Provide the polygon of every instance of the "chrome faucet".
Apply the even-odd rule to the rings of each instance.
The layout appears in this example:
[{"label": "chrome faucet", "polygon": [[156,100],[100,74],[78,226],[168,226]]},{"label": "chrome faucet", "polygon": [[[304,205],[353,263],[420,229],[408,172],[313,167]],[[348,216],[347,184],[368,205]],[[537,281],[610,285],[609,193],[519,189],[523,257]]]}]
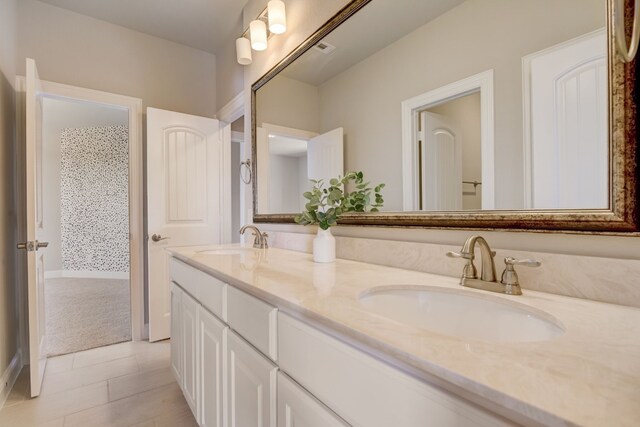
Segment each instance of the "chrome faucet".
[{"label": "chrome faucet", "polygon": [[254,230],[254,240],[253,247],[261,249],[268,249],[268,234],[260,231],[256,226],[249,224],[242,226],[239,232],[242,236],[248,228]]},{"label": "chrome faucet", "polygon": [[[454,258],[462,258],[467,261],[460,280],[460,285],[468,287],[502,293],[512,295],[521,295],[522,293],[514,266],[519,265],[533,267],[537,267],[541,265],[539,261],[527,259],[528,260],[517,260],[511,257],[507,257],[504,261],[506,266],[499,283],[497,279],[494,259],[496,252],[491,250],[486,240],[480,236],[473,236],[467,239],[460,252],[448,252],[447,256]],[[482,262],[480,278],[478,280],[477,270],[474,263],[475,255],[475,247],[477,243],[480,247]]]}]

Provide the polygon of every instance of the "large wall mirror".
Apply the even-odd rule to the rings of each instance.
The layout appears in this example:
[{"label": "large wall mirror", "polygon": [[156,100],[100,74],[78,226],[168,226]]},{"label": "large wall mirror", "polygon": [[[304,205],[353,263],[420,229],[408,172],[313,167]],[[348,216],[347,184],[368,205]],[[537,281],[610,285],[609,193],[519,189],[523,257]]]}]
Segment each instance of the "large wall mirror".
[{"label": "large wall mirror", "polygon": [[384,206],[379,213],[349,215],[342,224],[384,225],[623,232],[637,231],[634,80],[636,66],[624,63],[616,54],[611,28],[615,0],[465,0],[413,1],[355,0],[252,86],[254,181],[254,213],[256,222],[289,222],[305,207],[302,193],[311,187],[310,179],[329,178],[350,171],[362,171],[373,184],[384,183]]}]

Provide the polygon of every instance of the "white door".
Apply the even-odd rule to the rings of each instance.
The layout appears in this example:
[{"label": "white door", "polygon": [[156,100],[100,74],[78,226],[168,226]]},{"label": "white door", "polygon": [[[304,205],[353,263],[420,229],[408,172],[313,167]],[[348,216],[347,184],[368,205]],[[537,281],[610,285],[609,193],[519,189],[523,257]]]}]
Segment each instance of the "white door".
[{"label": "white door", "polygon": [[285,375],[280,372],[278,373],[277,388],[278,427],[345,427],[349,425],[341,419],[306,391]]},{"label": "white door", "polygon": [[609,203],[608,112],[607,71],[607,46],[606,33],[603,29],[526,57],[523,61],[525,88],[525,121],[525,204],[527,208],[546,209],[584,209],[607,208]]},{"label": "white door", "polygon": [[227,335],[227,381],[228,427],[244,427],[249,426],[276,427],[276,379],[277,367],[254,349],[233,332],[229,331]]},{"label": "white door", "polygon": [[421,138],[423,150],[422,157],[421,179],[422,185],[422,210],[443,210],[447,211],[458,210],[462,209],[462,148],[460,132],[456,128],[455,124],[445,116],[425,111],[421,113],[422,133]]},{"label": "white door", "polygon": [[164,249],[169,246],[182,246],[227,243],[231,240],[230,130],[229,125],[220,130],[218,120],[156,109],[147,108],[147,173],[148,223],[149,337],[151,342],[169,338],[171,309],[169,284],[168,255]]},{"label": "white door", "polygon": [[198,371],[196,346],[197,338],[197,313],[198,303],[186,293],[182,292],[180,312],[181,320],[182,370],[182,387],[185,398],[197,420],[198,399],[197,386]]},{"label": "white door", "polygon": [[42,180],[42,112],[41,85],[35,61],[27,58],[26,65],[26,162],[25,166],[26,178],[26,241],[18,244],[18,248],[27,250],[27,268],[28,318],[30,378],[31,397],[39,396],[46,365],[47,357],[45,326],[44,288],[44,272],[45,252],[41,249],[47,246],[48,242],[39,242],[38,238],[42,231],[43,225]]},{"label": "white door", "polygon": [[198,339],[197,343],[198,355],[198,401],[200,427],[223,427],[223,380],[224,372],[225,336],[228,328],[214,316],[201,306],[198,306]]},{"label": "white door", "polygon": [[340,175],[344,175],[344,164],[343,157],[344,153],[343,144],[344,139],[343,128],[338,128],[310,139],[308,143],[307,154],[307,162],[308,178],[317,180],[322,179],[328,184],[329,180]]}]

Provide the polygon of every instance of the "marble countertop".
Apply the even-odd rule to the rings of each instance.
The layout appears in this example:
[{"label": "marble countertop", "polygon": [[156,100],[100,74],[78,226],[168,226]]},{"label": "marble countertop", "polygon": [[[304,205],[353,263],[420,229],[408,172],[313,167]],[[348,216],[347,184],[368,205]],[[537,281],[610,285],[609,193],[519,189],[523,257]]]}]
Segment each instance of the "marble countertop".
[{"label": "marble countertop", "polygon": [[465,291],[519,303],[544,311],[563,325],[566,333],[549,341],[510,343],[481,342],[456,338],[403,324],[368,311],[357,299],[364,291],[377,286],[418,285],[461,290],[457,278],[448,277],[340,259],[330,264],[315,264],[310,254],[274,248],[226,255],[198,253],[204,249],[219,248],[238,248],[238,245],[168,248],[175,257],[276,306],[282,311],[307,320],[413,374],[520,422],[533,425],[577,426],[640,426],[640,309],[602,303],[526,290],[526,283],[522,284],[524,296],[510,296],[469,289]]}]

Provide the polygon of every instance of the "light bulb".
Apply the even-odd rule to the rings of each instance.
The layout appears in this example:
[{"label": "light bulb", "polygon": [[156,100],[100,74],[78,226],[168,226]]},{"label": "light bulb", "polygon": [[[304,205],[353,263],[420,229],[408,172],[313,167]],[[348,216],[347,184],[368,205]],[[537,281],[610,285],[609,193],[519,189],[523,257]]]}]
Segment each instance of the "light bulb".
[{"label": "light bulb", "polygon": [[264,22],[259,20],[255,20],[250,23],[250,33],[251,45],[253,49],[257,51],[261,51],[266,50],[267,46],[267,30],[266,26]]},{"label": "light bulb", "polygon": [[249,40],[245,37],[241,37],[236,40],[236,46],[237,62],[242,65],[248,65],[252,63],[251,45]]},{"label": "light bulb", "polygon": [[286,30],[286,18],[285,5],[282,0],[271,0],[268,4],[268,13],[269,29],[272,33],[277,34],[283,34]]}]

